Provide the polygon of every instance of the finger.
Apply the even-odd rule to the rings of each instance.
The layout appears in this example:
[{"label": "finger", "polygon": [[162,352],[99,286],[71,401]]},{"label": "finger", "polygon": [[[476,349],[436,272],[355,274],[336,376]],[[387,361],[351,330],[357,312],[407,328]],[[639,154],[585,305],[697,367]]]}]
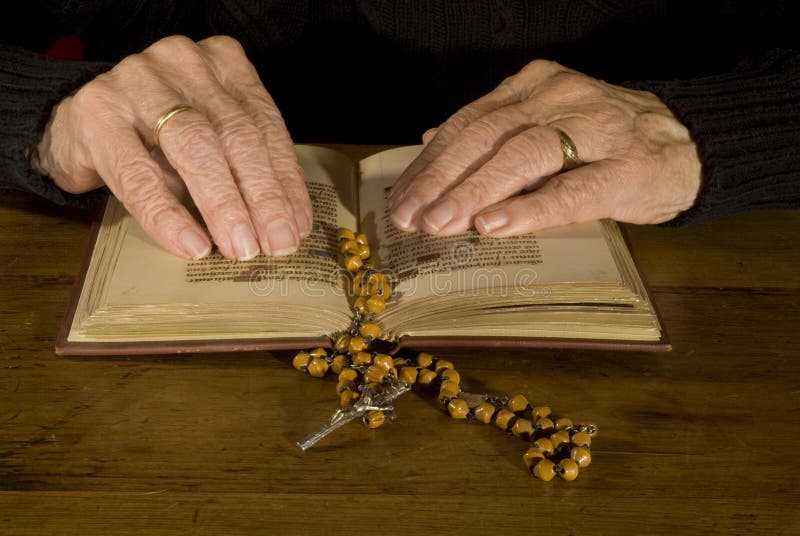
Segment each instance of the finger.
[{"label": "finger", "polygon": [[92,155],[96,168],[110,189],[139,223],[145,232],[167,251],[184,258],[201,259],[211,252],[212,244],[200,224],[194,220],[186,209],[170,191],[165,181],[160,167],[151,157],[137,133],[126,124],[104,130],[91,146]]},{"label": "finger", "polygon": [[198,46],[207,53],[210,64],[220,82],[225,88],[240,104],[246,113],[252,118],[262,135],[268,150],[269,161],[274,171],[274,176],[285,192],[291,206],[297,230],[300,236],[305,236],[310,232],[313,219],[311,204],[302,170],[298,163],[294,145],[279,111],[273,100],[264,87],[255,69],[249,61],[240,45],[231,39],[227,38],[214,37],[199,42]]},{"label": "finger", "polygon": [[466,231],[472,224],[473,216],[485,208],[517,194],[527,187],[537,186],[544,178],[557,172],[561,168],[563,158],[558,136],[552,128],[537,126],[528,129],[508,140],[493,157],[480,168],[434,202],[422,214],[420,220],[420,228],[427,233],[447,235]]},{"label": "finger", "polygon": [[437,157],[439,153],[447,147],[458,133],[483,115],[512,104],[521,102],[535,92],[541,83],[557,73],[569,70],[554,62],[545,60],[535,60],[527,65],[518,73],[506,79],[488,94],[462,108],[446,121],[423,151],[401,175],[395,183],[389,196],[389,209],[394,209],[410,183],[415,180],[416,176]]},{"label": "finger", "polygon": [[[415,230],[426,226],[418,219],[428,206],[468,177],[482,166],[503,146],[504,142],[528,126],[527,117],[519,111],[517,106],[512,105],[497,110],[483,116],[465,128],[455,136],[453,140],[406,188],[402,195],[391,210],[392,219],[396,226],[405,230]],[[434,232],[448,222],[443,220],[437,224],[428,221],[428,232]],[[445,217],[444,208],[439,216]]]},{"label": "finger", "polygon": [[460,109],[439,127],[436,134],[419,155],[398,178],[393,186],[388,198],[389,208],[393,209],[395,205],[403,196],[405,188],[412,182],[419,173],[437,157],[440,152],[446,148],[458,133],[480,117],[492,111],[519,100],[517,94],[513,91],[508,83],[503,82],[491,92]]},{"label": "finger", "polygon": [[435,136],[439,129],[438,128],[432,128],[423,133],[422,138],[422,142],[424,145],[428,145],[432,140]]},{"label": "finger", "polygon": [[[163,128],[160,135],[160,146],[168,161],[183,179],[210,232],[223,255],[240,260],[249,260],[259,254],[259,247],[248,210],[233,176],[222,148],[222,141],[204,114],[193,109],[174,116]],[[145,111],[145,122],[153,116],[152,109]],[[184,101],[186,97],[178,97],[178,102]]]},{"label": "finger", "polygon": [[[247,209],[261,249],[268,254],[279,256],[291,254],[296,251],[300,239],[291,202],[282,184],[277,178],[262,131],[236,98],[227,91],[219,80],[229,80],[229,77],[219,75],[208,54],[203,54],[203,49],[198,47],[197,71],[204,72],[203,83],[192,84],[192,80],[185,80],[177,87],[192,88],[191,93],[187,94],[197,108],[206,116],[220,139],[223,153]],[[237,56],[232,53],[242,48],[231,38],[216,38],[217,48],[223,48],[226,55],[223,59],[232,65],[248,61],[242,52]]]},{"label": "finger", "polygon": [[191,197],[185,184],[182,179],[169,163],[163,153],[159,148],[154,148],[150,150],[150,157],[158,164],[167,187],[172,194],[185,206],[193,204]]},{"label": "finger", "polygon": [[477,215],[474,221],[476,229],[482,234],[494,237],[503,237],[521,235],[547,228],[608,217],[612,217],[621,197],[625,192],[613,187],[614,163],[606,160],[581,167],[552,177],[537,190],[531,193],[507,199],[489,207]]}]

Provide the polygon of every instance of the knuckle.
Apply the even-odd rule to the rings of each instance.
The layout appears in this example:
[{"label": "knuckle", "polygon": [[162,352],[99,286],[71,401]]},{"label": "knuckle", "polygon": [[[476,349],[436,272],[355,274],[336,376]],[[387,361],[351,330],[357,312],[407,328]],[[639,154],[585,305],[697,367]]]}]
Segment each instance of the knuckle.
[{"label": "knuckle", "polygon": [[502,148],[499,161],[508,165],[507,172],[514,176],[531,175],[538,175],[540,170],[548,168],[552,158],[545,149],[545,144],[541,135],[532,129],[510,139]]},{"label": "knuckle", "polygon": [[105,75],[101,75],[80,88],[71,99],[71,108],[78,111],[89,110],[93,110],[99,105],[112,99],[113,91],[110,86]]},{"label": "knuckle", "polygon": [[153,68],[151,60],[144,54],[132,54],[124,58],[118,63],[114,67],[110,72],[111,76],[115,78],[122,78],[139,77],[152,72]]},{"label": "knuckle", "polygon": [[483,142],[492,142],[498,138],[500,134],[498,127],[492,117],[482,116],[471,123],[463,130],[463,136],[467,138],[477,139]]},{"label": "knuckle", "polygon": [[565,180],[558,176],[550,180],[554,195],[552,197],[558,208],[569,213],[577,214],[589,204],[596,202],[596,181],[590,180]]},{"label": "knuckle", "polygon": [[217,138],[210,125],[200,120],[193,120],[185,123],[176,130],[175,135],[171,137],[174,141],[176,150],[180,153],[190,157],[198,159],[198,162],[204,162],[208,161],[210,154],[209,150],[217,144]]},{"label": "knuckle", "polygon": [[211,50],[216,51],[239,54],[244,55],[244,48],[238,40],[228,35],[216,35],[207,38],[199,42]]},{"label": "knuckle", "polygon": [[162,38],[148,47],[145,52],[160,56],[166,56],[170,57],[177,54],[182,56],[189,53],[196,53],[197,50],[196,43],[188,37],[181,35],[173,35]]},{"label": "knuckle", "polygon": [[159,175],[157,164],[148,158],[136,156],[130,157],[123,153],[116,156],[111,166],[111,172],[118,183],[123,197],[131,200],[146,199],[159,189],[157,183]]},{"label": "knuckle", "polygon": [[252,208],[267,212],[276,217],[281,214],[288,214],[289,204],[285,195],[277,186],[272,186],[264,185],[264,186],[248,191],[247,196],[248,203]]},{"label": "knuckle", "polygon": [[222,128],[222,135],[224,143],[232,148],[240,148],[243,150],[251,150],[261,144],[262,140],[261,132],[249,117],[243,113],[237,112],[234,112],[220,116],[219,123]]},{"label": "knuckle", "polygon": [[554,61],[543,59],[536,59],[526,65],[521,72],[521,74],[531,76],[540,76],[542,73],[547,74],[554,74],[564,70],[564,67]]}]

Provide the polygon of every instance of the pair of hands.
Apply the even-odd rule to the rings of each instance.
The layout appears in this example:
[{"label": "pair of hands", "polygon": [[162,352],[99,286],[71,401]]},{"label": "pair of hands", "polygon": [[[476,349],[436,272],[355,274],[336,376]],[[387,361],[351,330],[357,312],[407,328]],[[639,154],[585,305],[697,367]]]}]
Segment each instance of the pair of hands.
[{"label": "pair of hands", "polygon": [[[228,37],[213,37],[197,42],[176,35],[161,40],[139,54],[132,55],[58,104],[32,157],[32,166],[68,192],[82,193],[106,184],[154,240],[167,250],[184,258],[201,258],[211,251],[212,241],[227,258],[250,259],[260,252],[277,256],[293,253],[312,226],[311,205],[291,139],[279,112],[238,42]],[[438,128],[423,135],[424,151],[396,181],[389,198],[392,219],[399,228],[444,235],[462,232],[472,227],[489,236],[510,236],[568,223],[607,217],[634,223],[665,222],[692,205],[700,188],[701,165],[688,131],[656,96],[609,85],[548,61],[534,61],[482,98],[461,109]],[[567,132],[577,146],[583,166],[559,174],[564,159],[555,127]],[[194,109],[177,114],[164,125],[156,148],[151,132],[162,113],[179,103],[188,103]],[[190,196],[208,227],[211,238],[185,207]]]}]

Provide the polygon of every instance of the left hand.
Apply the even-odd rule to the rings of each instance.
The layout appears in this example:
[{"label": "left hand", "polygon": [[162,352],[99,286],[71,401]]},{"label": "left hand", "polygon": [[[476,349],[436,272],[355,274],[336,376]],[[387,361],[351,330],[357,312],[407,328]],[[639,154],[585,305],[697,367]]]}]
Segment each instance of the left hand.
[{"label": "left hand", "polygon": [[[605,218],[634,223],[658,223],[670,220],[693,204],[700,189],[702,172],[697,149],[688,132],[660,99],[651,93],[635,91],[601,82],[552,62],[537,60],[500,84],[494,91],[459,110],[439,128],[424,135],[425,149],[394,184],[388,200],[393,222],[402,230],[448,235],[463,232],[473,226],[482,234],[499,237],[517,235],[564,224]],[[564,161],[560,139],[554,127],[566,132],[574,142],[583,165],[561,172]]]}]

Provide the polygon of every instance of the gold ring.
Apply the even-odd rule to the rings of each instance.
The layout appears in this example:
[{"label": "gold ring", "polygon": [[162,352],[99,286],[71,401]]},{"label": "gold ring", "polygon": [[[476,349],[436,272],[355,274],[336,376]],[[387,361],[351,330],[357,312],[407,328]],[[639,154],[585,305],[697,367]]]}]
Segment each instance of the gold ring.
[{"label": "gold ring", "polygon": [[174,116],[184,111],[192,109],[191,105],[183,104],[179,104],[167,110],[164,114],[160,116],[153,129],[153,139],[155,146],[160,147],[159,136],[160,138],[160,133],[165,124]]},{"label": "gold ring", "polygon": [[556,127],[551,127],[559,136],[561,148],[563,155],[563,162],[561,171],[567,171],[579,166],[581,163],[576,146],[571,138],[562,130]]}]

